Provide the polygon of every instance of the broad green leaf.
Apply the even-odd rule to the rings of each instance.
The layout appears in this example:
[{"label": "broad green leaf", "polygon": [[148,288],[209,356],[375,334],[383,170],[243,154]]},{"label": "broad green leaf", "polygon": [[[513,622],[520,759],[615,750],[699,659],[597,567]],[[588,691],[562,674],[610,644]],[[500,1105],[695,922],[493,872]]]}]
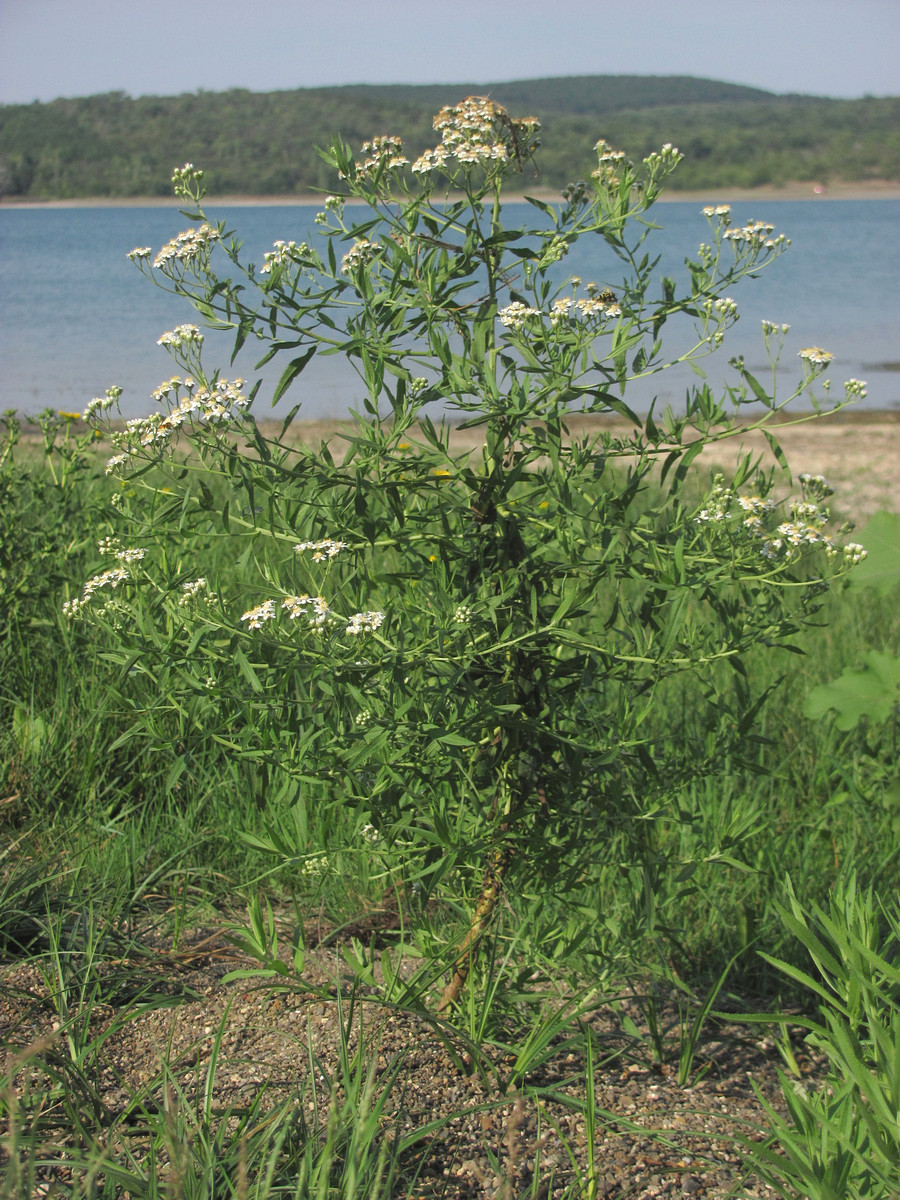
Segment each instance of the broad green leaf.
[{"label": "broad green leaf", "polygon": [[847,669],[833,682],[811,689],[802,708],[805,716],[816,720],[833,709],[837,727],[845,731],[855,727],[863,718],[873,723],[884,723],[895,713],[900,697],[900,660],[897,656],[872,650],[865,656],[865,665],[860,669]]},{"label": "broad green leaf", "polygon": [[854,540],[858,540],[866,551],[866,558],[852,569],[849,576],[849,586],[853,589],[871,589],[882,595],[886,595],[900,583],[900,513],[880,512],[874,516],[862,530],[854,534]]}]

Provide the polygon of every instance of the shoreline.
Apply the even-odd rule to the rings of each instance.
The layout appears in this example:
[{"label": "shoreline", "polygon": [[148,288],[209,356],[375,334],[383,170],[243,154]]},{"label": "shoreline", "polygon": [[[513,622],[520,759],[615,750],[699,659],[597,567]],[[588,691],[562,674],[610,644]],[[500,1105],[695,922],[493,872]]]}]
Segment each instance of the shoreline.
[{"label": "shoreline", "polygon": [[[786,455],[792,473],[823,474],[835,489],[834,510],[840,517],[863,523],[880,510],[900,513],[900,478],[895,467],[900,455],[900,410],[850,409],[813,418],[810,413],[785,414],[785,421],[773,422],[771,430]],[[705,448],[698,459],[699,469],[731,471],[748,452],[758,459],[764,470],[778,466],[762,431],[739,427],[732,436]],[[286,443],[314,447],[327,442],[340,447],[355,430],[352,419],[296,419],[286,437]],[[577,437],[607,431],[614,435],[626,433],[631,427],[616,416],[573,416],[567,422],[570,436]],[[449,454],[461,460],[481,451],[484,430],[449,428]],[[260,419],[260,430],[266,438],[280,435],[281,421]],[[36,426],[23,429],[22,445],[40,446],[43,440]],[[97,454],[105,453],[105,447],[98,443]],[[87,428],[79,421],[80,430]]]},{"label": "shoreline", "polygon": [[[818,193],[814,190],[818,185],[812,182],[790,182],[781,186],[767,185],[752,188],[718,187],[680,191],[673,190],[663,191],[658,203],[722,203],[760,200],[765,201],[900,200],[900,182],[887,180],[865,181],[834,181]],[[42,200],[32,199],[0,198],[0,211],[8,209],[145,208],[181,208],[183,203],[170,196],[150,196],[146,197],[94,197]],[[296,195],[269,195],[255,196],[243,194],[204,197],[206,206],[242,207],[321,207],[326,194],[303,193]],[[522,202],[527,194],[552,203],[560,199],[560,193],[552,189],[538,186],[533,189],[511,193],[502,197],[509,203]],[[348,205],[363,204],[356,200],[349,200]]]}]

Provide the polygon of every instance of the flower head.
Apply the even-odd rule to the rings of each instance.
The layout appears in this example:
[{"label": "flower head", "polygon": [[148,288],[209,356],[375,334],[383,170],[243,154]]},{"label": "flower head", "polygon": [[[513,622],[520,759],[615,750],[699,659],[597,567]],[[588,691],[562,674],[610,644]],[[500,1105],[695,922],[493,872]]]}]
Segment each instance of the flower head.
[{"label": "flower head", "polygon": [[363,268],[380,253],[381,247],[365,238],[356,239],[352,248],[342,257],[341,274],[350,274]]},{"label": "flower head", "polygon": [[823,367],[832,361],[834,357],[833,353],[818,347],[807,347],[798,352],[798,356],[806,363],[814,367]]},{"label": "flower head", "polygon": [[252,630],[261,628],[264,622],[275,619],[275,602],[272,600],[268,600],[244,613],[241,618],[242,622],[248,622],[248,629]]},{"label": "flower head", "polygon": [[363,633],[376,631],[383,624],[385,613],[378,611],[369,611],[367,612],[358,612],[351,617],[345,629],[346,635],[355,636]]},{"label": "flower head", "polygon": [[106,389],[104,397],[96,397],[89,402],[82,415],[84,420],[88,420],[98,413],[115,406],[122,394],[123,389],[116,386]]},{"label": "flower head", "polygon": [[539,318],[542,310],[526,306],[523,302],[516,301],[500,309],[497,314],[499,320],[504,326],[515,331],[521,330],[524,326],[526,321],[531,318]]},{"label": "flower head", "polygon": [[523,160],[531,156],[539,144],[539,123],[536,118],[512,119],[505,108],[486,97],[470,96],[457,105],[443,107],[434,119],[434,129],[442,135],[440,145],[424,153],[412,166],[413,173],[425,173],[444,167],[451,158],[464,165],[484,165],[495,162],[514,162],[521,169]]},{"label": "flower head", "polygon": [[179,349],[186,345],[193,344],[201,345],[205,337],[196,325],[190,324],[177,325],[174,330],[163,333],[156,343],[159,345]]},{"label": "flower head", "polygon": [[273,243],[273,250],[264,253],[263,264],[260,269],[260,274],[268,274],[289,263],[301,264],[314,263],[315,257],[306,242],[298,243],[292,241],[286,242],[278,240]]},{"label": "flower head", "polygon": [[363,144],[361,151],[364,158],[354,164],[358,174],[373,176],[385,170],[395,170],[409,164],[409,160],[403,155],[401,138],[392,136],[378,136]]},{"label": "flower head", "polygon": [[208,253],[212,242],[220,238],[217,231],[206,223],[201,226],[181,232],[158,252],[153,264],[154,268],[163,269],[174,263],[186,264]]},{"label": "flower head", "polygon": [[335,557],[343,550],[347,548],[347,544],[342,541],[331,539],[323,539],[318,541],[307,541],[299,543],[294,546],[294,552],[299,553],[312,550],[313,561],[323,561]]}]

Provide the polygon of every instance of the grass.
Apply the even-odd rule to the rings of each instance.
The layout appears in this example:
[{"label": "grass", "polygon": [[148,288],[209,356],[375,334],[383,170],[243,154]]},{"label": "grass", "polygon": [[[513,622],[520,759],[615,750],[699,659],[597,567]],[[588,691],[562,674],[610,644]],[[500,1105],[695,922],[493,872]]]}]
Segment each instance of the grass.
[{"label": "grass", "polygon": [[[476,883],[453,875],[431,894],[404,877],[403,855],[388,846],[372,852],[360,843],[353,818],[306,816],[302,840],[288,782],[195,733],[199,722],[216,731],[215,697],[197,694],[193,711],[155,704],[156,684],[97,630],[71,627],[59,611],[66,582],[88,577],[106,527],[108,483],[95,466],[54,458],[55,468],[9,456],[3,466],[0,553],[2,608],[0,763],[0,953],[7,967],[31,967],[33,986],[52,1007],[46,1033],[6,1028],[0,1077],[0,1195],[96,1197],[423,1196],[421,1146],[450,1135],[440,1121],[406,1129],[398,1118],[409,1077],[403,1054],[376,1075],[354,1040],[354,1022],[372,996],[425,1018],[462,926],[460,900]],[[512,1097],[567,1044],[592,1078],[597,1047],[583,1014],[618,996],[643,1013],[644,1027],[622,1018],[627,1051],[648,1063],[673,1064],[680,1086],[698,1081],[700,1030],[724,1008],[814,1004],[808,933],[852,877],[875,926],[896,934],[896,916],[887,904],[900,885],[900,822],[896,719],[840,732],[831,721],[799,716],[807,691],[861,662],[870,649],[896,650],[900,639],[898,592],[848,593],[841,587],[822,599],[821,627],[797,639],[804,656],[751,664],[775,689],[755,735],[716,777],[672,788],[655,819],[644,822],[640,862],[620,830],[598,840],[592,871],[561,896],[510,894],[502,931],[449,1027],[433,1023],[458,1071],[483,1072]],[[342,951],[349,991],[339,991],[339,1074],[272,1106],[262,1091],[249,1104],[214,1114],[211,1104],[221,1024],[201,1087],[190,1092],[168,1061],[115,1115],[106,1109],[99,1084],[104,1044],[122,1021],[190,995],[169,965],[192,927],[234,927],[267,975],[247,981],[300,984],[307,932],[316,922]],[[845,1096],[826,1155],[853,1196],[887,1196],[897,1153],[865,1106],[854,1103],[883,1065],[898,998],[882,981],[897,969],[891,948],[862,1031],[820,1021],[815,1028],[839,1038],[834,1095]],[[197,525],[184,540],[172,574],[199,558],[239,595],[243,584],[233,545]],[[659,717],[659,737],[694,737],[690,680],[673,684]],[[594,1159],[546,1169],[560,1195],[597,1196]],[[328,853],[329,870],[311,875],[290,847],[301,840]],[[591,1131],[600,1121],[591,1086],[576,1103]],[[762,1166],[780,1192],[779,1156],[768,1143]],[[154,737],[133,738],[134,718],[152,709]],[[877,1171],[864,1171],[866,1137],[878,1143]],[[816,1099],[794,1113],[796,1128],[807,1128]],[[321,1074],[308,1040],[309,1081]],[[882,953],[876,930],[867,943],[870,956]],[[496,1194],[513,1195],[510,1173]],[[97,1019],[113,1005],[113,1025]]]}]

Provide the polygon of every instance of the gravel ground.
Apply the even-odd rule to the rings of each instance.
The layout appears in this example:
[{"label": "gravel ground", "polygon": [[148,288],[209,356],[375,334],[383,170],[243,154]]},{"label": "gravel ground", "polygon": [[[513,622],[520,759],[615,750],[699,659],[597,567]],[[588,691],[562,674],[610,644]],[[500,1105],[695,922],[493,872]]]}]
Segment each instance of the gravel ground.
[{"label": "gravel ground", "polygon": [[[218,935],[197,929],[175,954],[160,952],[115,967],[118,977],[155,980],[157,989],[181,993],[182,1001],[122,1020],[129,1000],[124,994],[94,1008],[91,1035],[110,1031],[90,1072],[113,1120],[141,1090],[152,1108],[166,1103],[159,1067],[166,1061],[185,1104],[199,1101],[217,1042],[213,1095],[213,1111],[244,1108],[261,1094],[264,1108],[292,1100],[310,1111],[314,1098],[327,1110],[327,1079],[340,1077],[341,1020],[347,1021],[347,1003],[336,1000],[335,981],[350,974],[337,946],[310,950],[303,979],[320,993],[274,991],[247,979],[223,984],[222,975],[247,964]],[[444,1123],[410,1152],[425,1164],[417,1180],[415,1197],[477,1198],[519,1196],[538,1174],[540,1196],[558,1195],[571,1177],[570,1148],[583,1171],[589,1153],[584,1113],[565,1104],[565,1097],[584,1098],[585,1067],[579,1053],[562,1043],[525,1081],[524,1089],[503,1092],[499,1083],[512,1061],[497,1049],[487,1055],[495,1070],[473,1071],[463,1043],[446,1025],[365,999],[355,1005],[350,1040],[354,1048],[362,1037],[366,1060],[383,1080],[399,1056],[403,1062],[387,1108],[404,1135],[436,1120]],[[709,1024],[695,1061],[706,1073],[690,1087],[678,1087],[670,1065],[655,1066],[650,1051],[622,1032],[621,1019],[608,1007],[600,1007],[585,1018],[598,1037],[594,1084],[598,1109],[605,1110],[593,1144],[602,1197],[725,1197],[742,1181],[743,1152],[728,1139],[736,1132],[764,1128],[764,1114],[750,1080],[780,1108],[776,1069],[781,1061],[773,1042],[754,1027]],[[46,985],[33,962],[0,965],[0,1042],[10,1056],[59,1028]],[[32,1061],[17,1075],[17,1086],[41,1089],[43,1075]],[[775,1194],[751,1178],[738,1194],[757,1198]],[[804,1073],[815,1077],[823,1065],[802,1055],[797,1055]],[[633,1003],[624,1008],[641,1029],[640,1011]]]}]

